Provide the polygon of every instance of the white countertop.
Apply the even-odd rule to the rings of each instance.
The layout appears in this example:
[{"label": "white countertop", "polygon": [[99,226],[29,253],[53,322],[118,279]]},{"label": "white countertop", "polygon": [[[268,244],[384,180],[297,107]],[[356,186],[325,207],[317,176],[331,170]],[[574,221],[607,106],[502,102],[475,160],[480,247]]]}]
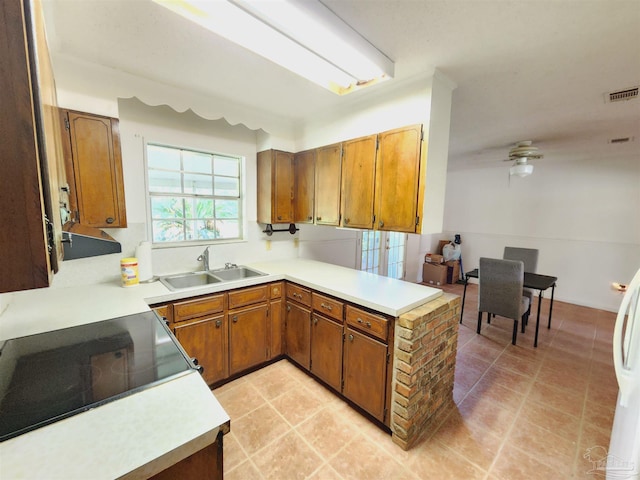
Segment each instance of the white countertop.
[{"label": "white countertop", "polygon": [[[129,473],[132,478],[144,478],[160,465],[164,468],[213,442],[218,430],[229,418],[199,375],[187,375],[0,443],[0,475],[3,479],[26,478],[115,478]],[[342,267],[304,259],[255,263],[247,265],[268,275],[172,292],[159,282],[124,288],[115,282],[64,288],[48,288],[13,293],[6,309],[0,316],[0,340],[7,339],[99,321],[150,310],[149,305],[205,294],[280,280],[288,280],[395,317],[442,295],[441,290]]]},{"label": "white countertop", "polygon": [[305,259],[295,259],[286,261],[253,263],[246,265],[268,275],[172,292],[159,282],[124,288],[117,282],[62,288],[50,288],[31,290],[14,293],[6,309],[0,316],[0,340],[13,338],[122,316],[149,310],[149,304],[157,304],[194,296],[280,280],[288,280],[395,317],[442,295],[442,291],[438,289],[368,273],[348,268]]},{"label": "white countertop", "polygon": [[8,480],[23,479],[105,480],[114,478],[145,479],[214,442],[221,427],[230,419],[195,369],[188,374],[123,398],[0,443],[0,478]]}]

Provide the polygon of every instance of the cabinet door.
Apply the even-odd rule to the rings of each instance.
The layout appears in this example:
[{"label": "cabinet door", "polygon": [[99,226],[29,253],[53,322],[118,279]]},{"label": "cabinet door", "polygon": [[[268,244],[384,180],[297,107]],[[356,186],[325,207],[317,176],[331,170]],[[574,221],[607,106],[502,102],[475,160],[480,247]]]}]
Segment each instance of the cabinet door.
[{"label": "cabinet door", "polygon": [[344,349],[343,377],[344,381],[343,394],[383,423],[385,419],[385,407],[387,360],[387,345],[366,336],[350,328],[347,328]]},{"label": "cabinet door", "polygon": [[228,312],[229,322],[229,370],[231,375],[268,361],[268,307],[266,303]]},{"label": "cabinet door", "polygon": [[311,316],[310,310],[293,302],[287,301],[286,306],[285,340],[286,346],[286,352],[289,358],[308,370],[310,366],[310,338]]},{"label": "cabinet door", "polygon": [[315,189],[315,223],[319,225],[339,225],[340,215],[341,166],[341,143],[317,149],[316,154]]},{"label": "cabinet door", "polygon": [[[0,124],[0,139],[2,155],[0,162],[0,186],[3,207],[0,213],[0,244],[3,248],[0,254],[0,293],[49,286],[62,254],[59,193],[52,181],[55,176],[55,163],[63,158],[51,147],[52,141],[60,137],[57,130],[51,131],[51,110],[55,105],[55,87],[49,61],[40,2],[28,2],[16,0],[0,1],[0,13],[3,29],[0,39],[0,57],[2,61],[0,72],[0,104],[2,108],[2,120]],[[30,61],[37,62],[38,68],[30,67]],[[52,223],[46,223],[45,214]]]},{"label": "cabinet door", "polygon": [[314,208],[315,168],[315,158],[316,154],[315,150],[311,150],[295,154],[294,159],[294,175],[295,179],[294,198],[294,223],[313,223],[314,215]]},{"label": "cabinet door", "polygon": [[342,171],[342,191],[341,195],[342,203],[342,225],[347,227],[371,229],[373,225],[374,205],[374,189],[377,135],[369,136],[343,142]]},{"label": "cabinet door", "polygon": [[71,190],[70,197],[72,215],[80,224],[95,227],[127,227],[120,141],[118,119],[80,112],[64,111],[66,132],[68,141],[66,167]]},{"label": "cabinet door", "polygon": [[420,222],[418,205],[419,201],[420,174],[425,175],[421,170],[422,125],[415,125],[408,127],[388,131],[378,135],[379,144],[376,162],[376,186],[375,201],[376,223],[375,228],[382,230],[412,233],[418,231]]},{"label": "cabinet door", "polygon": [[293,223],[293,205],[292,201],[294,184],[293,167],[293,154],[276,150],[270,150],[257,153],[258,183],[258,222],[267,224],[288,223]]},{"label": "cabinet door", "polygon": [[217,315],[174,325],[174,334],[189,356],[195,357],[204,369],[202,377],[208,385],[228,377],[227,351],[227,325],[225,315]]},{"label": "cabinet door", "polygon": [[270,343],[270,359],[277,357],[283,354],[283,341],[284,327],[283,304],[281,299],[276,300],[271,300],[270,305],[271,330]]},{"label": "cabinet door", "polygon": [[343,329],[342,325],[320,315],[314,313],[312,317],[311,340],[311,352],[310,371],[319,378],[338,391],[341,391],[342,369],[342,361]]}]

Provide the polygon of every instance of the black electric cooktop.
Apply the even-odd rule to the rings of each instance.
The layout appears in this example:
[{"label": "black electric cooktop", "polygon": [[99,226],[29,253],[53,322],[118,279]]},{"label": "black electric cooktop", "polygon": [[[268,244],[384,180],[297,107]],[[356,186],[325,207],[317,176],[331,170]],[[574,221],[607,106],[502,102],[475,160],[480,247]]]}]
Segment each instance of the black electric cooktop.
[{"label": "black electric cooktop", "polygon": [[152,312],[142,313],[4,341],[0,341],[0,442],[32,430],[125,396],[192,371],[194,367],[162,320]]}]

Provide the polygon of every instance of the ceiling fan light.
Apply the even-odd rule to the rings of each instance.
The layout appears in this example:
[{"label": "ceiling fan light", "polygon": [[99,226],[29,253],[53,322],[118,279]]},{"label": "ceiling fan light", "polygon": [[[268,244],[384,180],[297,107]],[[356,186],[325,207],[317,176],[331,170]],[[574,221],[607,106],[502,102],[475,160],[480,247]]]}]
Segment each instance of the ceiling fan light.
[{"label": "ceiling fan light", "polygon": [[515,175],[519,177],[524,177],[529,175],[533,173],[534,166],[530,164],[514,164],[510,169],[510,174],[511,176]]}]

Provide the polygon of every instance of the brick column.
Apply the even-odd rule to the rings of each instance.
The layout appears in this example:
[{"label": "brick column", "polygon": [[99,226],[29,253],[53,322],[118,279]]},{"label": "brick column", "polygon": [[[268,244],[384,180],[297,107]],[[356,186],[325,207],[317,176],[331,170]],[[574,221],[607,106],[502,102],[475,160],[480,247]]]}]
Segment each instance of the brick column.
[{"label": "brick column", "polygon": [[390,425],[393,441],[405,450],[409,449],[434,428],[438,426],[453,406],[453,391],[457,341],[461,299],[456,295],[444,293],[442,296],[410,311],[397,318],[395,324],[394,361],[393,369]]}]

